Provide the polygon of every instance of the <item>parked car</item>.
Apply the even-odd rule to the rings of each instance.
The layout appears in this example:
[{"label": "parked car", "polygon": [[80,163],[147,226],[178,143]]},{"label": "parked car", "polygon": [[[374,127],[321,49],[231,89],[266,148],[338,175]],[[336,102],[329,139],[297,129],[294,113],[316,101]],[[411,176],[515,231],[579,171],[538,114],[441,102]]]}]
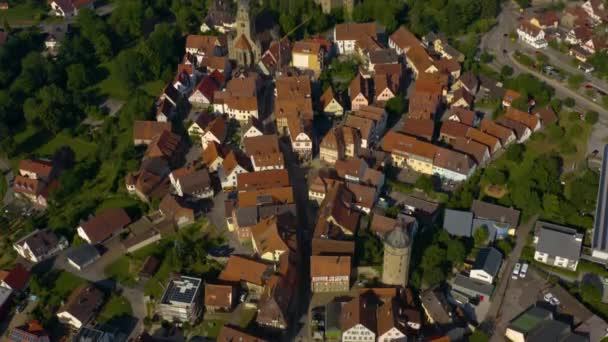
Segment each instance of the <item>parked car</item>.
[{"label": "parked car", "polygon": [[544,295],[544,300],[555,306],[559,306],[560,304],[560,303],[559,299],[549,292]]},{"label": "parked car", "polygon": [[526,277],[528,268],[529,267],[528,263],[523,263],[521,267],[520,274],[519,272],[519,277],[523,279],[524,278]]},{"label": "parked car", "polygon": [[24,311],[27,305],[27,301],[24,301],[22,302],[18,305],[16,309],[17,313],[20,313]]},{"label": "parked car", "polygon": [[521,268],[521,264],[520,263],[516,263],[516,264],[513,271],[512,275],[512,279],[518,279],[518,276]]}]

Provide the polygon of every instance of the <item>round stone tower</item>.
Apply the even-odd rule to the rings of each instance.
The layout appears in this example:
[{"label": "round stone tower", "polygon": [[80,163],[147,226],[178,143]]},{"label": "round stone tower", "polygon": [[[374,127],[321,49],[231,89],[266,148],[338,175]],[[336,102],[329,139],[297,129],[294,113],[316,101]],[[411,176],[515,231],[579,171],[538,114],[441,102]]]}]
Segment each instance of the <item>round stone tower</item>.
[{"label": "round stone tower", "polygon": [[406,229],[398,225],[392,231],[385,235],[384,242],[383,268],[382,279],[382,283],[389,285],[398,285],[406,287],[408,282],[409,262],[411,253],[410,238]]}]

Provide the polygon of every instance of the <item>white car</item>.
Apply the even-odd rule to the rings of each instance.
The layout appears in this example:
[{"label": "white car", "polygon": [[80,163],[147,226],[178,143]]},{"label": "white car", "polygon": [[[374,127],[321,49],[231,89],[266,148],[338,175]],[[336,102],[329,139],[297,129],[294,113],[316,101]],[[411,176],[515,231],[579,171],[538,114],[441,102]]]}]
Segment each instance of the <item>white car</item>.
[{"label": "white car", "polygon": [[512,279],[518,279],[518,276],[521,268],[521,264],[520,263],[516,263],[516,264],[513,271],[512,275]]},{"label": "white car", "polygon": [[551,304],[555,306],[559,306],[561,304],[557,297],[553,296],[550,301]]},{"label": "white car", "polygon": [[546,293],[544,296],[544,300],[548,302],[553,305],[557,306],[560,305],[560,301],[554,296],[553,297],[552,293]]},{"label": "white car", "polygon": [[519,277],[522,278],[522,279],[526,277],[528,268],[528,263],[523,263],[521,267],[520,274],[519,272]]}]

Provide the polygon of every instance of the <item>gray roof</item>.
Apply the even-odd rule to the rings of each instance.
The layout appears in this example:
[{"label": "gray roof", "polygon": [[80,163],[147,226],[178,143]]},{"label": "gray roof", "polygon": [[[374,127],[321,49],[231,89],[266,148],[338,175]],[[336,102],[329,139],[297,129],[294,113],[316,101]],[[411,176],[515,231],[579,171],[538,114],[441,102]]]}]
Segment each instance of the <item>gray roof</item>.
[{"label": "gray roof", "polygon": [[555,320],[547,320],[542,322],[527,336],[527,340],[532,341],[546,341],[569,342],[587,342],[590,340],[585,337],[578,335],[572,333],[569,325],[563,322]]},{"label": "gray roof", "polygon": [[326,330],[330,331],[333,330],[341,330],[340,319],[343,302],[334,300],[325,305],[325,316]]},{"label": "gray roof", "polygon": [[433,215],[439,209],[439,204],[434,202],[429,201],[410,195],[405,195],[400,198],[400,201],[406,206],[412,207],[427,214]]},{"label": "gray roof", "polygon": [[397,226],[388,233],[385,237],[384,242],[390,246],[394,248],[407,248],[410,244],[410,239],[408,234],[406,231],[405,227]]},{"label": "gray roof", "polygon": [[252,226],[258,223],[258,216],[257,207],[253,206],[249,207],[240,207],[236,209],[236,221],[240,227],[245,227]]},{"label": "gray roof", "polygon": [[478,200],[474,200],[471,207],[471,210],[476,218],[489,219],[501,223],[505,223],[509,224],[513,228],[518,226],[519,222],[520,212],[517,210],[489,203]]},{"label": "gray roof", "polygon": [[450,308],[448,304],[444,294],[440,290],[436,288],[429,288],[422,292],[420,296],[422,305],[424,308],[433,319],[437,323],[443,325],[449,324],[451,321]]},{"label": "gray roof", "polygon": [[470,237],[472,236],[472,231],[473,213],[466,211],[459,211],[450,209],[446,209],[444,218],[443,227],[448,233],[455,236]]},{"label": "gray roof", "polygon": [[195,195],[207,191],[211,186],[211,182],[208,170],[204,168],[190,174],[180,177],[179,180],[181,184],[182,191],[186,194]]},{"label": "gray roof", "polygon": [[593,316],[577,326],[575,332],[582,335],[588,336],[591,341],[599,341],[605,336],[608,329],[608,323],[596,315]]},{"label": "gray roof", "polygon": [[501,265],[503,256],[498,250],[492,247],[488,247],[480,250],[477,255],[473,268],[475,270],[483,270],[489,274],[493,277],[497,275]]},{"label": "gray roof", "polygon": [[66,258],[73,262],[75,264],[81,267],[86,266],[100,257],[98,250],[92,245],[88,244],[85,244],[74,248],[66,253]]},{"label": "gray roof", "polygon": [[374,64],[389,64],[398,62],[398,55],[394,49],[383,49],[381,50],[376,50],[369,53],[370,62]]},{"label": "gray roof", "polygon": [[199,278],[184,276],[179,277],[181,278],[175,279],[170,281],[166,290],[162,298],[161,302],[165,304],[183,303],[187,304],[191,303],[195,300],[198,295],[199,291],[202,281],[203,280]]},{"label": "gray roof", "polygon": [[596,205],[596,211],[592,241],[592,249],[603,251],[608,251],[608,212],[607,208],[608,198],[608,178],[605,176],[608,171],[608,145],[605,145],[604,150],[601,173],[600,177],[598,195]]},{"label": "gray roof", "polygon": [[539,229],[538,242],[536,248],[538,252],[546,253],[551,256],[557,256],[571,260],[579,260],[583,238],[583,234],[577,232],[576,230],[566,227],[546,222],[539,221],[537,224],[537,229]]},{"label": "gray roof", "polygon": [[491,220],[483,219],[479,219],[477,218],[473,220],[472,227],[472,235],[481,227],[485,227],[488,232],[488,240],[493,242],[496,238],[498,229],[505,229],[509,228],[504,223],[501,227],[500,223]]},{"label": "gray roof", "polygon": [[462,293],[469,294],[474,294],[480,296],[490,297],[494,290],[494,286],[489,284],[482,283],[458,273],[452,282],[452,289]]}]

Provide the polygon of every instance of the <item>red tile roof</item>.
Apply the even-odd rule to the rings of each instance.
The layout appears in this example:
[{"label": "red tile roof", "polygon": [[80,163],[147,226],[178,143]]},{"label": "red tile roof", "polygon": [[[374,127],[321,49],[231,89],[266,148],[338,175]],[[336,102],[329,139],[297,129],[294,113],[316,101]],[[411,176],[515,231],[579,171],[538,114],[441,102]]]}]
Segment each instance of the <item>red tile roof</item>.
[{"label": "red tile roof", "polygon": [[131,220],[127,213],[121,208],[107,208],[98,213],[97,215],[82,223],[80,225],[91,241],[91,243],[95,243],[102,242],[116,232],[126,227],[131,221]]}]

